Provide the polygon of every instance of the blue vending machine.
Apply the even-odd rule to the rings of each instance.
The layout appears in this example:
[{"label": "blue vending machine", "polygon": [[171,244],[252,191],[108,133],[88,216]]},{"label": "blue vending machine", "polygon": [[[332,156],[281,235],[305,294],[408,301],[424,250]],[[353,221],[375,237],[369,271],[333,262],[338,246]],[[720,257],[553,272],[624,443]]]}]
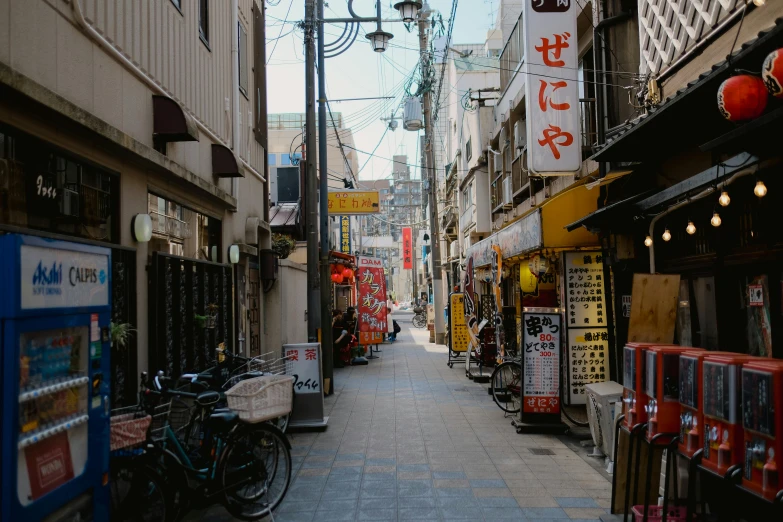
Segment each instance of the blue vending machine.
[{"label": "blue vending machine", "polygon": [[0,521],[103,522],[109,520],[109,454],[110,408],[109,401],[110,253],[109,249],[22,235],[0,235],[0,383],[2,393]]}]

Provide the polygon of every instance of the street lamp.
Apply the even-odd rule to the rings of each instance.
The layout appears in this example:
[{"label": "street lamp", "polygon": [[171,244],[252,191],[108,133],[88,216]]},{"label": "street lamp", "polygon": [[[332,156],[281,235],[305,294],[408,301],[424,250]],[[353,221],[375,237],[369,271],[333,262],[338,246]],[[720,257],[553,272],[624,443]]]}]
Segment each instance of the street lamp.
[{"label": "street lamp", "polygon": [[374,51],[380,53],[385,52],[388,46],[389,42],[393,37],[394,35],[379,29],[378,30],[368,33],[365,36],[370,42]]},{"label": "street lamp", "polygon": [[408,23],[415,21],[417,11],[422,8],[422,3],[418,1],[405,0],[394,4],[394,9],[398,10],[401,18],[403,22]]}]

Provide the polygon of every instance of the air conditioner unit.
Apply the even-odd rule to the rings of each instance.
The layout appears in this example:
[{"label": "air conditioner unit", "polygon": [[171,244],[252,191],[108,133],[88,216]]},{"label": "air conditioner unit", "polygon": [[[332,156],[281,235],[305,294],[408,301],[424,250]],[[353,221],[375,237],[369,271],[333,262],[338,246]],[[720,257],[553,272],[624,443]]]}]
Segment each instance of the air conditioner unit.
[{"label": "air conditioner unit", "polygon": [[504,206],[513,206],[513,192],[512,181],[511,177],[506,177],[503,181],[503,202]]},{"label": "air conditioner unit", "polygon": [[449,257],[454,258],[455,258],[459,257],[460,253],[459,248],[459,242],[457,241],[452,241],[450,244],[449,252]]},{"label": "air conditioner unit", "polygon": [[514,139],[515,149],[519,150],[523,149],[526,144],[526,122],[523,120],[518,120],[514,125]]},{"label": "air conditioner unit", "polygon": [[596,451],[590,456],[601,457],[606,456],[607,472],[612,473],[613,469],[614,457],[612,453],[614,448],[615,421],[615,403],[622,400],[623,387],[617,383],[612,381],[588,384],[585,387],[587,399],[587,413],[590,430]]}]

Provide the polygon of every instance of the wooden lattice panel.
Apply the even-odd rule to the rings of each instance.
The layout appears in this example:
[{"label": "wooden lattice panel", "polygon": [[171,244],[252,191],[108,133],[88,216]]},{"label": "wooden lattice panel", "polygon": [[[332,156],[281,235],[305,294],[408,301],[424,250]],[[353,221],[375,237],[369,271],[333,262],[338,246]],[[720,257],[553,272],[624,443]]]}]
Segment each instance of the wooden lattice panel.
[{"label": "wooden lattice panel", "polygon": [[656,75],[661,73],[721,23],[739,7],[743,5],[742,0],[639,0],[639,22],[641,57],[640,73]]}]

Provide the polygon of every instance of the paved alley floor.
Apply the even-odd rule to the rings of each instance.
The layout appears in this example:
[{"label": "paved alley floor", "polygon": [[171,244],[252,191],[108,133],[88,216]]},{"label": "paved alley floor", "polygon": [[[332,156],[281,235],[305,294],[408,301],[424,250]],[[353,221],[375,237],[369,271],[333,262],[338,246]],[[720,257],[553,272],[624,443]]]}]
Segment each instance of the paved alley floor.
[{"label": "paved alley floor", "polygon": [[[294,479],[285,500],[273,515],[276,522],[392,520],[449,520],[526,521],[573,520],[596,522],[608,512],[611,486],[607,478],[578,453],[587,453],[579,447],[575,452],[564,437],[518,434],[488,394],[486,385],[476,384],[466,378],[463,365],[448,369],[446,347],[428,343],[428,332],[411,327],[409,314],[394,315],[403,329],[394,345],[381,345],[382,353],[368,365],[335,370],[335,393],[325,400],[329,427],[324,433],[292,433]],[[208,512],[190,514],[189,520],[230,520],[222,507],[215,507]]]}]

